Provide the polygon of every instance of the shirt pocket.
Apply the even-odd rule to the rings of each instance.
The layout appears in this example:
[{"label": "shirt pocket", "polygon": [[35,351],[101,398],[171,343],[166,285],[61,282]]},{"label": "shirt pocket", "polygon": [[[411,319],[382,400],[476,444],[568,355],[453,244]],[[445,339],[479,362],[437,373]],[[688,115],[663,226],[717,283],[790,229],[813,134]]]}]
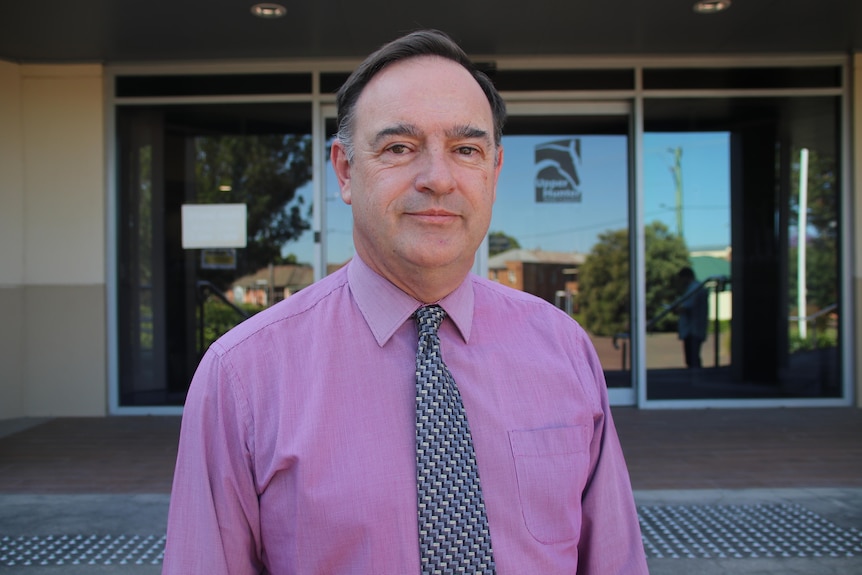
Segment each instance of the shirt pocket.
[{"label": "shirt pocket", "polygon": [[575,539],[579,536],[581,524],[581,495],[589,468],[589,448],[591,428],[586,425],[530,430],[509,430],[510,443],[514,459],[518,488],[519,501],[526,528],[537,541],[544,544],[558,543]]}]

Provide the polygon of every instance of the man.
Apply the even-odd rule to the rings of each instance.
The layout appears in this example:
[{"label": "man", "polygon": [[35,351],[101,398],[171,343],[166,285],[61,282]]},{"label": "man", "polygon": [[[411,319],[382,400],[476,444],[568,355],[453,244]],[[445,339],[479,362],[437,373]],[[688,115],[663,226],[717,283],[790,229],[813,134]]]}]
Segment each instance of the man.
[{"label": "man", "polygon": [[683,291],[677,310],[679,315],[678,322],[678,337],[683,343],[684,356],[687,369],[698,369],[702,367],[701,354],[701,347],[706,338],[708,318],[708,292],[697,280],[693,270],[689,267],[684,267],[678,273],[678,278]]},{"label": "man", "polygon": [[[459,47],[441,32],[423,31],[400,38],[369,56],[338,93],[339,133],[330,153],[344,201],[353,206],[355,256],[346,267],[241,324],[210,347],[193,379],[185,409],[169,519],[164,574],[358,574],[399,575],[441,571],[429,557],[452,539],[463,545],[462,535],[430,534],[422,516],[437,491],[428,496],[419,427],[428,418],[417,395],[421,355],[431,349],[443,358],[460,392],[472,444],[467,450],[479,468],[465,474],[479,479],[468,495],[456,490],[454,505],[476,512],[482,550],[481,569],[455,551],[443,550],[450,572],[514,574],[641,574],[647,571],[629,479],[609,409],[601,367],[585,333],[568,316],[539,299],[469,274],[475,253],[487,231],[503,156],[500,138],[506,107],[488,78],[475,70]],[[415,316],[435,307],[445,310],[437,344],[418,346]]]}]

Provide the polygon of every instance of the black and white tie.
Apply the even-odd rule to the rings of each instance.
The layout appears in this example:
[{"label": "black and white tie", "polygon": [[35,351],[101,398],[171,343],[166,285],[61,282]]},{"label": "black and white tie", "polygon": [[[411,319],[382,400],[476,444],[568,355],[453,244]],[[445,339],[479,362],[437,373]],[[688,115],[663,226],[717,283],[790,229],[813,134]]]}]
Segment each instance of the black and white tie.
[{"label": "black and white tie", "polygon": [[467,419],[456,383],[441,357],[438,329],[446,314],[439,305],[421,307],[415,314],[418,326],[416,418],[417,466],[420,554],[422,574],[493,574],[495,570],[488,524],[479,481],[478,469]]}]

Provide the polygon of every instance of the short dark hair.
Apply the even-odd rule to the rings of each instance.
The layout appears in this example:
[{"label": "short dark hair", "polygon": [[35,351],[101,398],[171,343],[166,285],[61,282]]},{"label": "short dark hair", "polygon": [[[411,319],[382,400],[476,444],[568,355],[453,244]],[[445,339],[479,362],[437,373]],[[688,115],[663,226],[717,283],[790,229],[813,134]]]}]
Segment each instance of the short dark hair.
[{"label": "short dark hair", "polygon": [[498,147],[501,142],[503,125],[506,117],[505,103],[488,76],[476,67],[461,48],[444,32],[432,29],[416,31],[389,42],[367,57],[353,72],[339,90],[336,97],[337,109],[337,136],[344,147],[348,160],[352,162],[353,154],[352,128],[354,119],[355,105],[365,87],[376,74],[392,63],[420,56],[438,56],[454,61],[466,69],[478,83],[486,96],[491,107],[494,124],[494,142]]}]

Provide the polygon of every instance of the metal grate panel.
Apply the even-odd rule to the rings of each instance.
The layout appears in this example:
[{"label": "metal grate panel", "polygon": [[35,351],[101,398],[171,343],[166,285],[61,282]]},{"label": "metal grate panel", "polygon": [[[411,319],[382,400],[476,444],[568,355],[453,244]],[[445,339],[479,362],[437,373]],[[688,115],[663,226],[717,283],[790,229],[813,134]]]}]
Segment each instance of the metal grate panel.
[{"label": "metal grate panel", "polygon": [[[647,558],[741,558],[862,557],[862,532],[855,528],[842,528],[797,504],[760,504],[756,505],[672,505],[638,506],[638,512]],[[156,565],[162,563],[165,541],[165,535],[50,535],[46,536],[0,536],[0,566],[111,565]]]},{"label": "metal grate panel", "polygon": [[705,505],[641,506],[638,511],[646,553],[649,558],[756,558],[847,557],[862,556],[862,535],[859,530],[842,528],[797,504],[758,504],[754,505]]},{"label": "metal grate panel", "polygon": [[68,565],[134,565],[161,564],[165,542],[165,536],[117,535],[50,535],[48,536],[21,536],[17,537],[5,536],[0,537],[0,566],[45,566]]}]

